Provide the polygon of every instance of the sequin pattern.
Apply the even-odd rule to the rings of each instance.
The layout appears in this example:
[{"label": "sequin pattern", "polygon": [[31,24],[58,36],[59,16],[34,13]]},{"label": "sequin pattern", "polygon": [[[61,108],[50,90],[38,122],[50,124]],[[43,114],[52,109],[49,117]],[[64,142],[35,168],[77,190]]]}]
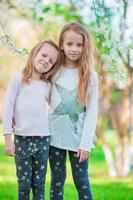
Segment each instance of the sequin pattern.
[{"label": "sequin pattern", "polygon": [[82,113],[84,113],[86,109],[84,108],[86,107],[81,107],[77,101],[77,89],[71,90],[71,91],[57,84],[55,84],[56,87],[61,99],[61,103],[57,106],[53,113],[53,114],[58,115],[68,115],[71,122],[72,122],[73,126],[74,129],[76,134],[77,134],[77,123],[79,118],[79,114]]}]

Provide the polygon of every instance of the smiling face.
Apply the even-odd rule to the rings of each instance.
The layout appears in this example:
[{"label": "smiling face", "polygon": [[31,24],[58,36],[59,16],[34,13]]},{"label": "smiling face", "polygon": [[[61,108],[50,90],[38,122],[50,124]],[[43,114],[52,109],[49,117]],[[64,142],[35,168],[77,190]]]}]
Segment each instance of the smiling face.
[{"label": "smiling face", "polygon": [[35,59],[34,62],[34,68],[36,73],[41,74],[48,72],[54,65],[56,63],[58,56],[58,51],[51,45],[47,43],[45,43],[41,48],[37,54]]},{"label": "smiling face", "polygon": [[69,30],[65,32],[63,41],[62,48],[64,51],[64,53],[66,57],[66,59],[72,62],[75,62],[79,60],[82,54],[83,48],[83,37],[82,35],[77,33],[72,30]]}]

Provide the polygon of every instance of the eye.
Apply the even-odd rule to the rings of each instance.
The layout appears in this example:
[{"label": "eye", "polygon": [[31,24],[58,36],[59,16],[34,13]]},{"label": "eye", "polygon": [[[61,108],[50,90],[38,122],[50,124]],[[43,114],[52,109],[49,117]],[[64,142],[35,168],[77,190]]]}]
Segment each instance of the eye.
[{"label": "eye", "polygon": [[47,57],[47,55],[46,54],[42,54],[43,57]]},{"label": "eye", "polygon": [[81,43],[77,43],[77,46],[80,47],[83,45]]},{"label": "eye", "polygon": [[53,60],[51,59],[48,61],[52,64],[53,64]]},{"label": "eye", "polygon": [[72,46],[72,43],[70,42],[65,45]]}]

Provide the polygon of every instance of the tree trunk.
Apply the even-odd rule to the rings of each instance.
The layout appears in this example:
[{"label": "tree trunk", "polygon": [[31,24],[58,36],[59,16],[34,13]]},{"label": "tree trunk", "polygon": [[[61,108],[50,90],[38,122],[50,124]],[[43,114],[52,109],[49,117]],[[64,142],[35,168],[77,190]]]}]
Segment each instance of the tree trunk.
[{"label": "tree trunk", "polygon": [[116,177],[117,175],[117,173],[114,162],[113,154],[110,147],[107,143],[103,143],[103,145],[102,146],[105,157],[108,167],[109,176],[112,177]]}]

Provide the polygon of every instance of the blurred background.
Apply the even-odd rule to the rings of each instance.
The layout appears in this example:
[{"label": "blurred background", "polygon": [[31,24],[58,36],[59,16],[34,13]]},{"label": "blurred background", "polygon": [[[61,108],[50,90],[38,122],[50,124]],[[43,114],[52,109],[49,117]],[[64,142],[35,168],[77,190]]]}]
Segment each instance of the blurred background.
[{"label": "blurred background", "polygon": [[[14,159],[5,156],[4,147],[4,143],[2,134],[2,116],[5,93],[8,81],[15,72],[21,70],[25,65],[28,53],[31,49],[38,41],[50,38],[58,43],[59,34],[64,24],[72,21],[76,21],[81,23],[91,32],[94,45],[94,52],[96,63],[96,70],[99,75],[99,116],[97,126],[97,131],[98,141],[95,148],[91,154],[89,170],[90,178],[94,200],[133,200],[133,19],[133,0],[63,0],[65,1],[57,0],[0,0],[0,200],[17,200],[17,183],[15,173]],[[77,194],[73,184],[69,160],[67,160],[67,178],[65,188],[65,200],[78,200]],[[49,200],[50,174],[49,165],[48,170],[46,184],[46,200]]]}]

